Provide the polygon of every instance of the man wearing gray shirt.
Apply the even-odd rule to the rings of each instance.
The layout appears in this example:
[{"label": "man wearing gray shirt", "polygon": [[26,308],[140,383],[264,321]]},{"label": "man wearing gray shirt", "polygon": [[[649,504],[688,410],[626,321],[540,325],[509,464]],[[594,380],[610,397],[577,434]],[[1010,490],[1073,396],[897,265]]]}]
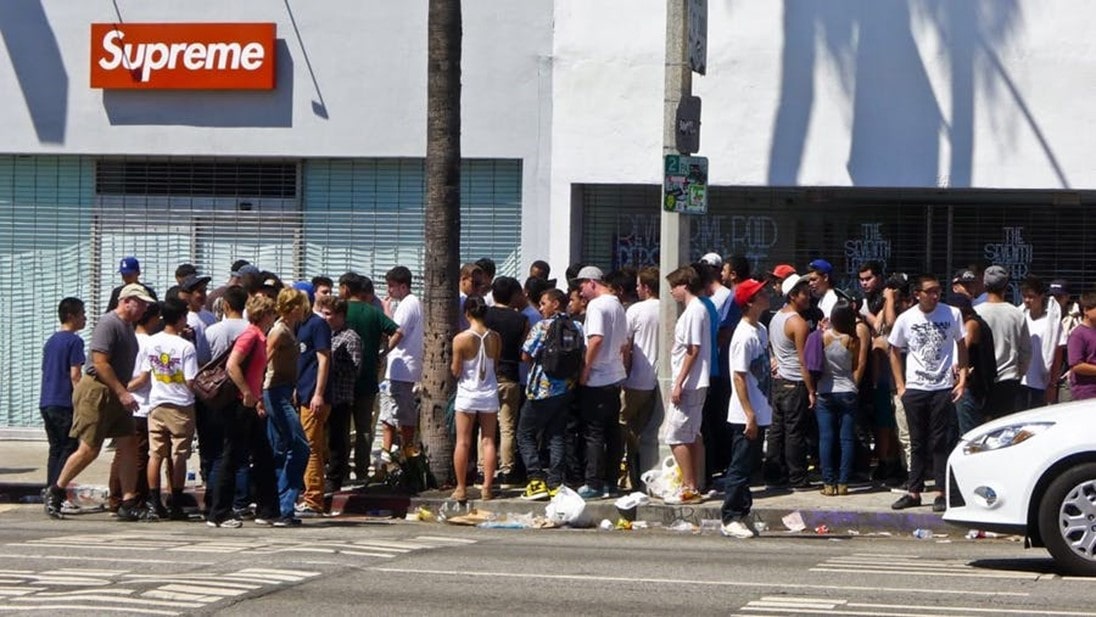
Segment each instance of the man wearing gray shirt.
[{"label": "man wearing gray shirt", "polygon": [[222,295],[221,305],[224,311],[224,318],[206,329],[205,335],[212,357],[215,358],[229,349],[238,336],[248,327],[248,320],[242,317],[247,298],[247,294],[242,287],[234,285],[227,288]]},{"label": "man wearing gray shirt", "polygon": [[984,409],[987,419],[1001,417],[1021,410],[1021,378],[1026,374],[1031,358],[1031,341],[1026,319],[1021,309],[1007,302],[1004,297],[1009,284],[1009,274],[1002,266],[994,265],[986,269],[983,276],[987,297],[986,302],[975,306],[975,311],[985,320],[993,334],[994,350],[997,366],[997,380],[988,393]]},{"label": "man wearing gray shirt", "polygon": [[45,510],[49,517],[62,519],[61,507],[66,495],[65,487],[98,457],[105,439],[115,439],[117,454],[126,464],[120,465],[119,476],[123,491],[123,500],[118,512],[119,521],[133,521],[139,519],[138,502],[136,492],[137,479],[135,426],[132,414],[138,407],[137,401],[127,388],[133,376],[138,344],[133,325],[143,316],[149,304],[155,301],[141,284],[131,283],[121,289],[117,307],[100,318],[93,331],[90,346],[91,353],[85,366],[85,373],[73,391],[74,416],[70,436],[79,440],[78,448],[67,460],[54,485],[48,487]]}]

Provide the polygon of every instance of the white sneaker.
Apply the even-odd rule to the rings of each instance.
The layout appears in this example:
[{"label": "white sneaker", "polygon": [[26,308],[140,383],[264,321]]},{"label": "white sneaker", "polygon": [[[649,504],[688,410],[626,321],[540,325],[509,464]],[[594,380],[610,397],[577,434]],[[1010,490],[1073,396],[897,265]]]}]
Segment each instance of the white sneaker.
[{"label": "white sneaker", "polygon": [[82,514],[83,508],[70,500],[66,500],[62,504],[60,512],[67,515],[70,514]]},{"label": "white sneaker", "polygon": [[753,538],[757,533],[755,529],[742,519],[738,519],[722,525],[720,531],[723,536],[732,537],[743,539]]}]

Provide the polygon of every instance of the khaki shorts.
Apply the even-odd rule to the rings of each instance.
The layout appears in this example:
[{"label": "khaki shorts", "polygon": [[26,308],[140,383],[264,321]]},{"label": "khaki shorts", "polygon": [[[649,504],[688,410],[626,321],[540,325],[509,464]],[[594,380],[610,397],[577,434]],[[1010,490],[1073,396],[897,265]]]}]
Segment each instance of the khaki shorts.
[{"label": "khaki shorts", "polygon": [[100,448],[103,442],[112,438],[131,436],[135,434],[135,424],[132,414],[123,407],[120,401],[107,386],[95,378],[85,374],[75,387],[73,394],[73,422],[69,436],[84,442],[94,449]]},{"label": "khaki shorts", "polygon": [[174,458],[188,458],[191,452],[195,428],[195,409],[193,405],[187,406],[178,406],[165,404],[153,408],[149,413],[148,422],[149,451],[163,458],[172,457],[174,452]]},{"label": "khaki shorts", "polygon": [[665,421],[663,439],[668,445],[690,444],[694,443],[700,438],[704,403],[706,399],[707,387],[694,390],[683,389],[680,405],[670,404]]},{"label": "khaki shorts", "polygon": [[379,396],[380,406],[380,419],[382,423],[395,427],[417,427],[419,418],[419,410],[413,389],[414,384],[409,382],[390,380],[388,392],[381,392]]}]

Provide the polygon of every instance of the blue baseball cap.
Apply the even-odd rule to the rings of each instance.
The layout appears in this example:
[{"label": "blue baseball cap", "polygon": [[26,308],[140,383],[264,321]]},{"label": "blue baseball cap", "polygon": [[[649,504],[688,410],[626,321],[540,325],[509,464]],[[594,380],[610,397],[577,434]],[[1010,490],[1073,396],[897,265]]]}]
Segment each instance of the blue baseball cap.
[{"label": "blue baseball cap", "polygon": [[314,302],[314,287],[310,281],[296,281],[298,282],[293,283],[292,287],[297,290],[305,292],[310,302]]},{"label": "blue baseball cap", "polygon": [[814,271],[827,275],[832,274],[833,266],[827,261],[823,259],[815,259],[808,264],[808,269]]},{"label": "blue baseball cap", "polygon": [[140,265],[138,259],[132,256],[127,256],[120,260],[118,272],[123,275],[136,274],[140,274]]}]

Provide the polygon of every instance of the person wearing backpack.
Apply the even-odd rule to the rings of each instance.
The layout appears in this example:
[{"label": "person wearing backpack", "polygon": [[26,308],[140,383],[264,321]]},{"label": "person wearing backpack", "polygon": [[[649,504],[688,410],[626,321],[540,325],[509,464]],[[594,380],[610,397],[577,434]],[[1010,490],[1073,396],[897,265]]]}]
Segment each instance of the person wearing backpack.
[{"label": "person wearing backpack", "polygon": [[451,370],[457,381],[454,405],[457,431],[453,462],[457,485],[450,498],[461,502],[467,501],[467,468],[477,420],[481,429],[480,450],[483,455],[484,477],[480,498],[485,501],[494,498],[492,487],[496,463],[496,450],[494,440],[500,406],[496,370],[502,344],[499,334],[485,326],[484,319],[488,308],[483,297],[471,294],[464,300],[463,311],[469,327],[454,337]]},{"label": "person wearing backpack", "polygon": [[[567,416],[585,353],[584,334],[580,324],[561,311],[568,296],[560,289],[551,289],[542,294],[539,307],[544,318],[532,328],[522,348],[523,361],[531,364],[526,392],[526,402],[521,412],[517,434],[518,448],[529,479],[521,499],[538,500],[554,496],[563,482],[565,447],[565,432]],[[546,469],[538,443],[547,443],[549,457]]]}]

